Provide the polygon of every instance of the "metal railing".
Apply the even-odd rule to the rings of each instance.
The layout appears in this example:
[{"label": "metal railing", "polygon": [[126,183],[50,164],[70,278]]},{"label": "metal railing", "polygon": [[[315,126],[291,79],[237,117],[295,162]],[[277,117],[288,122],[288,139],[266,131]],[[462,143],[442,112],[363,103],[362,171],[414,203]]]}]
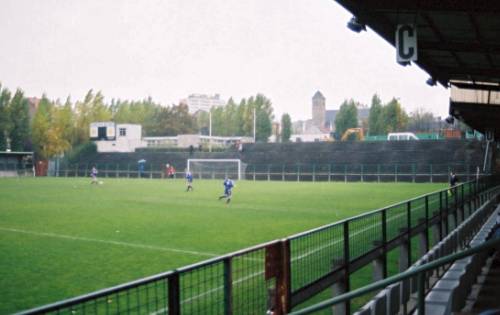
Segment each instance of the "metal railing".
[{"label": "metal railing", "polygon": [[[494,194],[489,188],[498,184],[498,178],[489,176],[448,189],[442,190],[286,238],[259,245],[179,269],[61,302],[26,311],[20,314],[36,314],[69,312],[73,314],[122,314],[131,312],[141,314],[263,314],[271,308],[277,314],[284,314],[334,284],[343,281],[346,290],[350,289],[350,275],[376,260],[382,262],[382,277],[387,277],[387,253],[396,247],[400,248],[400,264],[405,271],[415,259],[412,253],[417,252],[422,255],[428,250],[431,236],[434,243],[441,240],[454,228]],[[410,240],[416,236],[420,238],[419,246]]]},{"label": "metal railing", "polygon": [[[403,164],[338,164],[334,163],[324,164],[247,164],[243,172],[247,180],[298,181],[339,181],[350,182],[354,181],[367,182],[444,182],[448,181],[450,171],[454,171],[462,181],[474,180],[478,175],[477,167],[469,164]],[[97,163],[97,168],[101,177],[120,178],[147,178],[151,179],[166,178],[165,164],[158,164],[147,163],[142,171],[138,169],[138,165],[129,163]],[[60,177],[88,177],[93,164],[83,163],[82,164],[62,165],[49,175]],[[239,171],[233,167],[213,169],[207,168],[193,174],[198,179],[216,179],[228,176],[235,178]],[[173,178],[183,178],[184,174],[182,165],[175,165],[178,171]]]},{"label": "metal railing", "polygon": [[288,314],[293,315],[301,315],[312,314],[319,311],[364,295],[377,290],[382,289],[392,284],[408,279],[412,279],[417,277],[418,289],[417,299],[418,303],[417,309],[419,315],[425,315],[425,290],[426,274],[442,266],[452,263],[457,260],[488,250],[493,249],[500,250],[500,237],[486,242],[473,248],[467,249],[459,253],[455,253],[409,270],[388,278],[330,299],[306,308]]}]

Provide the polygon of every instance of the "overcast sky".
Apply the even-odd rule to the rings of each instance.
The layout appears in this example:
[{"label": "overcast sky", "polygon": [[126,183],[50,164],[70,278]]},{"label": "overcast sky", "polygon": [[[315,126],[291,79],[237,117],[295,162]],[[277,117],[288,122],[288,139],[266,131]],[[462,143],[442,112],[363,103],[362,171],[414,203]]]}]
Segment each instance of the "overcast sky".
[{"label": "overcast sky", "polygon": [[28,96],[39,96],[44,92],[51,98],[65,99],[70,94],[73,101],[81,99],[90,88],[102,91],[106,98],[141,99],[149,96],[163,104],[175,103],[193,93],[218,94],[226,100],[231,96],[238,101],[243,97],[262,93],[271,99],[277,118],[287,111],[294,120],[311,118],[311,97],[319,89],[326,98],[327,109],[337,109],[345,98],[352,98],[368,105],[373,94],[378,93],[384,102],[396,96],[408,112],[423,108],[440,116],[447,116],[449,91],[441,87],[430,87],[425,84],[428,75],[416,66],[402,67],[396,63],[395,49],[372,30],[357,35],[345,26],[351,15],[333,0],[152,0],[147,1],[85,0],[2,0],[0,12],[0,82],[9,89],[22,88]]}]

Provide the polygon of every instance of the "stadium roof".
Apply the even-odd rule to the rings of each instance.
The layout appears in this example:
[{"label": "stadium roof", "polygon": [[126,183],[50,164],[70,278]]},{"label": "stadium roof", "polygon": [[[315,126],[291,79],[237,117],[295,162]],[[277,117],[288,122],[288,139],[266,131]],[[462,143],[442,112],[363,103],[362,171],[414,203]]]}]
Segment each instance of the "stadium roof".
[{"label": "stadium roof", "polygon": [[[471,0],[379,0],[375,1],[355,0],[335,0],[356,16],[359,22],[368,26],[394,46],[395,42],[395,32],[398,24],[417,24],[417,38],[418,60],[416,64],[429,74],[435,81],[447,87],[495,92],[500,92],[500,1]],[[500,128],[496,127],[494,121],[500,121],[500,104],[492,104],[489,100],[478,102],[450,102],[450,113],[480,131],[491,129],[495,131],[496,135],[500,138]]]}]

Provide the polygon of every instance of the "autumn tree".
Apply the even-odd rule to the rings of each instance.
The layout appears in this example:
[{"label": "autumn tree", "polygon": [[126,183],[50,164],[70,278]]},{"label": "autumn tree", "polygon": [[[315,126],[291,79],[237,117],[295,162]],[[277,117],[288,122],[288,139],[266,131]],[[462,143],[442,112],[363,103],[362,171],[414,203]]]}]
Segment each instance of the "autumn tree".
[{"label": "autumn tree", "polygon": [[383,111],[383,122],[385,129],[386,133],[403,131],[406,129],[408,121],[408,116],[397,99],[393,98],[390,102],[385,105]]},{"label": "autumn tree", "polygon": [[284,142],[289,142],[290,140],[291,135],[292,131],[292,125],[291,118],[289,114],[286,113],[282,115],[281,122],[281,141]]},{"label": "autumn tree", "polygon": [[110,121],[112,117],[110,108],[104,103],[104,98],[101,92],[93,93],[93,90],[89,90],[83,101],[76,102],[75,111],[75,144],[81,144],[89,140],[89,131],[90,123],[95,122]]},{"label": "autumn tree", "polygon": [[48,145],[49,131],[51,120],[52,103],[50,101],[44,94],[39,103],[39,105],[32,122],[31,131],[32,129],[32,139],[35,150],[39,157],[46,159],[52,156],[54,152],[51,152],[50,146]]},{"label": "autumn tree", "polygon": [[7,148],[7,139],[11,126],[9,107],[9,104],[11,95],[9,89],[3,88],[0,83],[0,151],[5,151]]},{"label": "autumn tree", "polygon": [[27,98],[25,98],[22,90],[18,89],[17,90],[10,102],[9,110],[10,114],[10,126],[9,137],[11,141],[10,145],[12,151],[23,151],[27,149],[27,145],[30,141],[30,129],[29,108],[29,104]]},{"label": "autumn tree", "polygon": [[175,136],[179,134],[192,134],[196,132],[196,121],[194,117],[189,114],[188,107],[184,103],[179,105],[173,105],[169,107],[161,107],[157,110],[155,121],[151,130],[151,136]]},{"label": "autumn tree", "polygon": [[383,108],[382,101],[376,93],[372,98],[370,110],[368,120],[368,125],[369,135],[380,135],[385,133],[385,129],[383,125]]},{"label": "autumn tree", "polygon": [[350,128],[354,128],[358,126],[357,109],[356,105],[353,99],[345,100],[342,104],[335,118],[335,127],[337,135],[340,137],[344,134],[346,130]]},{"label": "autumn tree", "polygon": [[428,112],[421,108],[419,108],[410,114],[408,122],[407,130],[414,132],[431,132],[435,129],[438,124],[438,119],[430,112]]}]

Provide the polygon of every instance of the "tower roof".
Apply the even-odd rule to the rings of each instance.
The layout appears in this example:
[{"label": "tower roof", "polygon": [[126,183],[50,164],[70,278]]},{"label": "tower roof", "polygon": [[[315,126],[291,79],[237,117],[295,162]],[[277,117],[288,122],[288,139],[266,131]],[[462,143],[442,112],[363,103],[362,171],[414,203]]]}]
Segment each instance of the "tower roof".
[{"label": "tower roof", "polygon": [[313,99],[313,100],[316,99],[320,99],[325,100],[325,98],[319,90],[314,94]]}]

